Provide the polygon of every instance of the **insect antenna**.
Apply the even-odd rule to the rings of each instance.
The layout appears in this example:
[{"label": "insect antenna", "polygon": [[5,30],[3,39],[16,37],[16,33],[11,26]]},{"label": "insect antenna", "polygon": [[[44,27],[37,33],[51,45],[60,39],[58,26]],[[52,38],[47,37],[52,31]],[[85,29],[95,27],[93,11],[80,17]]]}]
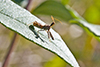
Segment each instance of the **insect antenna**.
[{"label": "insect antenna", "polygon": [[52,21],[55,23],[54,18],[55,17],[51,16]]},{"label": "insect antenna", "polygon": [[62,24],[63,23],[59,20],[55,18],[54,19]]},{"label": "insect antenna", "polygon": [[54,38],[50,31],[47,31],[49,40],[51,36],[52,40],[54,40]]}]

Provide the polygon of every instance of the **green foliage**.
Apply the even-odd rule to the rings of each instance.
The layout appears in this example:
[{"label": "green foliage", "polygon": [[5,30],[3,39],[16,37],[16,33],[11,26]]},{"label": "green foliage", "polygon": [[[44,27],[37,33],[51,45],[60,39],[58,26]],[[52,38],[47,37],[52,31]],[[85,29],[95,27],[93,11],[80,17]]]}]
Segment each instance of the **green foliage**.
[{"label": "green foliage", "polygon": [[51,15],[55,17],[59,17],[63,20],[67,21],[73,19],[74,19],[75,16],[73,14],[73,17],[70,13],[70,10],[65,8],[60,2],[52,1],[46,1],[44,2],[37,7],[37,8],[32,11],[33,14],[38,15],[38,14],[45,15]]},{"label": "green foliage", "polygon": [[91,23],[97,23],[98,24],[100,20],[99,17],[100,19],[100,11],[97,7],[92,5],[92,6],[89,7],[86,11],[84,15],[85,19]]},{"label": "green foliage", "polygon": [[[36,21],[42,24],[46,24],[45,23],[36,17],[26,10],[17,5],[11,1],[9,0],[3,0],[5,1],[1,0],[3,1],[0,0],[0,23],[4,25],[6,27],[18,33],[24,37],[25,38],[33,42],[34,43],[35,43],[40,46],[54,53],[70,64],[71,66],[75,67],[79,67],[79,66],[74,57],[64,42],[61,38],[58,33],[57,33],[52,29],[50,30],[53,35],[55,40],[49,40],[46,32],[44,31],[37,33],[37,31],[41,29],[38,28],[30,25],[29,27],[28,24],[30,24],[32,22]],[[63,7],[62,5],[61,7]]]},{"label": "green foliage", "polygon": [[67,4],[69,0],[61,0],[62,4],[65,5]]},{"label": "green foliage", "polygon": [[[58,57],[55,57],[53,58],[48,62],[43,66],[45,67],[66,67],[67,64],[62,60]],[[56,63],[55,64],[55,62],[56,62]]]}]

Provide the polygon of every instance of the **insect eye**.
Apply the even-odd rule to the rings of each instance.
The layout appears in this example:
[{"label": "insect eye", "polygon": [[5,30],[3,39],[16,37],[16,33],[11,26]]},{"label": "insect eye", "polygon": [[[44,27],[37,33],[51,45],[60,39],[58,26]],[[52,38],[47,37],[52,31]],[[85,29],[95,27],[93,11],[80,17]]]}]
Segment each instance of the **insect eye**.
[{"label": "insect eye", "polygon": [[38,24],[36,23],[35,21],[33,24],[34,26]]}]

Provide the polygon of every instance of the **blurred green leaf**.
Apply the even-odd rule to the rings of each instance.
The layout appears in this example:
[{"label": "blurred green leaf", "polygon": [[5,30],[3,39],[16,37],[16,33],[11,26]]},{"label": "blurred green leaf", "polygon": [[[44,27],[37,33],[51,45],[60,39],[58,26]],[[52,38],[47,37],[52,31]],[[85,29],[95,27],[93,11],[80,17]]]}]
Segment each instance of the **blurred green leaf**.
[{"label": "blurred green leaf", "polygon": [[37,7],[37,8],[32,11],[33,14],[38,15],[36,14],[47,15],[51,15],[62,18],[63,20],[67,21],[73,19],[75,19],[73,18],[77,16],[74,16],[74,14],[71,15],[72,12],[68,9],[65,8],[60,2],[52,1],[46,1],[44,2]]},{"label": "blurred green leaf", "polygon": [[4,25],[6,27],[18,33],[24,37],[25,38],[33,42],[34,43],[35,43],[40,46],[54,53],[67,62],[72,66],[75,67],[79,67],[78,63],[77,62],[72,54],[64,42],[61,38],[58,33],[57,33],[52,29],[49,30],[51,31],[53,35],[55,40],[49,40],[46,32],[44,31],[42,31],[38,33],[36,32],[41,29],[38,29],[40,28],[35,27],[32,25],[28,26],[28,24],[30,24],[32,22],[36,21],[44,25],[45,23],[36,17],[26,10],[17,5],[11,1],[9,0],[0,0],[0,23]]},{"label": "blurred green leaf", "polygon": [[69,0],[61,0],[62,4],[65,5],[67,4]]},{"label": "blurred green leaf", "polygon": [[99,23],[100,19],[100,12],[98,8],[94,6],[90,6],[85,12],[85,15],[84,16],[86,20],[92,23]]},{"label": "blurred green leaf", "polygon": [[100,8],[100,2],[99,4],[100,0],[93,0],[94,5],[99,8]]},{"label": "blurred green leaf", "polygon": [[[42,15],[50,15],[58,17],[65,21],[71,21],[71,24],[73,20],[74,22],[72,23],[75,23],[79,25],[85,30],[89,32],[91,35],[92,33],[94,37],[95,36],[100,42],[100,25],[97,25],[89,23],[80,16],[79,17],[78,13],[73,10],[67,5],[65,6],[58,2],[54,1],[46,1],[44,2],[37,7],[37,8],[32,11],[33,14],[37,15],[41,14]],[[96,11],[95,9],[94,11]]]},{"label": "blurred green leaf", "polygon": [[[56,56],[57,57],[53,57],[51,60],[44,64],[44,67],[66,67],[67,64],[62,60],[58,57]],[[55,62],[56,62],[56,63],[55,64]]]}]

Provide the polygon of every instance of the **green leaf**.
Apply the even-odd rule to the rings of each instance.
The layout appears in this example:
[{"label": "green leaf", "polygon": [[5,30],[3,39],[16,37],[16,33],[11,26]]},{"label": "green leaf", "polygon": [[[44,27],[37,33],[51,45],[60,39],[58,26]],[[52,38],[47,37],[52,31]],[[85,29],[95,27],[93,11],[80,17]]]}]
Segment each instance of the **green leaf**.
[{"label": "green leaf", "polygon": [[97,7],[92,5],[93,6],[91,6],[86,10],[84,15],[86,20],[92,23],[98,23],[99,25],[100,17],[100,13],[98,8]]},{"label": "green leaf", "polygon": [[44,2],[37,7],[37,8],[32,11],[33,14],[38,15],[50,15],[61,18],[62,20],[67,21],[75,21],[73,23],[80,25],[80,26],[90,34],[91,34],[95,37],[100,41],[100,25],[97,25],[89,23],[84,19],[80,16],[79,16],[77,12],[73,10],[67,5],[65,6],[58,2],[54,1],[46,1]]},{"label": "green leaf", "polygon": [[69,0],[61,0],[62,4],[65,5],[67,4]]},{"label": "green leaf", "polygon": [[66,9],[61,3],[54,1],[46,1],[44,2],[37,7],[37,8],[32,11],[33,14],[38,15],[36,14],[46,15],[50,15],[54,16],[59,17],[66,21],[73,19],[74,19],[75,16],[74,15],[72,16],[69,9]]},{"label": "green leaf", "polygon": [[78,63],[77,62],[72,54],[64,42],[61,38],[58,33],[57,33],[52,29],[50,29],[51,32],[54,37],[54,40],[49,39],[51,40],[49,40],[46,32],[44,31],[40,31],[42,32],[37,33],[38,29],[39,31],[40,29],[32,25],[28,26],[28,24],[30,24],[32,22],[36,21],[42,24],[42,25],[46,24],[35,16],[31,14],[31,13],[17,5],[11,1],[9,0],[0,0],[0,23],[4,25],[6,27],[18,33],[24,37],[25,38],[33,42],[34,43],[35,43],[40,46],[54,53],[67,62],[72,66],[75,67],[79,67]]},{"label": "green leaf", "polygon": [[[67,64],[62,60],[58,57],[57,56],[52,58],[51,57],[50,61],[49,61],[43,65],[45,66],[43,67],[66,67]],[[56,63],[55,64],[55,62],[56,62]]]}]

